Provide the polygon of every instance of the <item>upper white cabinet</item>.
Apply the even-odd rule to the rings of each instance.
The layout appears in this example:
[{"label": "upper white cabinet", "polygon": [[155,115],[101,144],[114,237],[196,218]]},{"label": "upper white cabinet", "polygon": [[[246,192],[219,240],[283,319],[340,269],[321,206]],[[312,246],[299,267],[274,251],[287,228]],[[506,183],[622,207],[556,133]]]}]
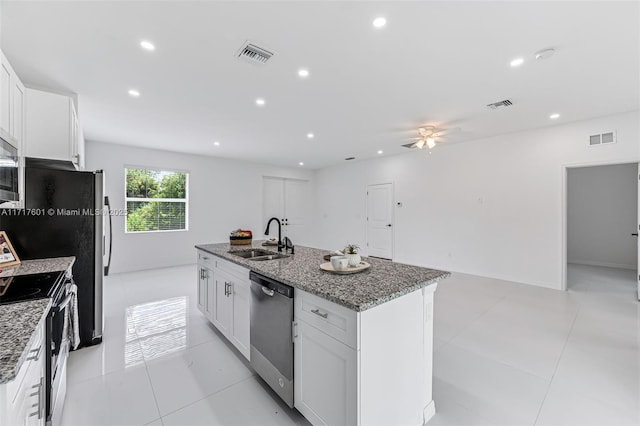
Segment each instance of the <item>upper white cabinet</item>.
[{"label": "upper white cabinet", "polygon": [[25,155],[31,157],[70,161],[79,169],[84,169],[83,147],[84,143],[80,129],[74,100],[68,96],[29,88],[25,91],[27,96],[26,119],[26,132]]},{"label": "upper white cabinet", "polygon": [[25,127],[25,109],[26,105],[25,92],[25,87],[13,69],[4,55],[0,53],[0,135],[16,146],[20,150],[24,141]]},{"label": "upper white cabinet", "polygon": [[[311,202],[309,182],[305,180],[271,177],[264,176],[263,179],[263,226],[266,226],[267,221],[272,217],[280,219],[282,225],[283,237],[287,236],[292,240],[294,244],[302,244],[309,240],[309,207]],[[271,227],[272,236],[277,236],[275,228]]]}]

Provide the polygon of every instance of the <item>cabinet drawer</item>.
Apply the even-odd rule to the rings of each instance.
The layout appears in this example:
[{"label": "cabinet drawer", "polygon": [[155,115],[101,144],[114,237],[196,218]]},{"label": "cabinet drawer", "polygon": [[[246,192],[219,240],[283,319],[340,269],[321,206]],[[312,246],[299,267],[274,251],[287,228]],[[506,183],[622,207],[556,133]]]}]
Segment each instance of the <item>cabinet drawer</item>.
[{"label": "cabinet drawer", "polygon": [[206,267],[213,270],[215,267],[215,262],[217,258],[217,256],[215,256],[209,253],[199,250],[198,251],[198,261],[197,259],[198,265],[200,265]]},{"label": "cabinet drawer", "polygon": [[14,380],[6,384],[8,400],[14,405],[17,401],[19,396],[25,392],[24,388],[31,385],[25,382],[25,378],[28,374],[31,364],[37,364],[40,360],[44,358],[46,349],[43,344],[43,322],[41,322],[36,328],[33,334],[24,360]]},{"label": "cabinet drawer", "polygon": [[249,276],[250,270],[242,266],[236,264],[230,261],[217,257],[216,258],[216,267],[221,270],[237,278],[245,281],[249,281]]},{"label": "cabinet drawer", "polygon": [[357,338],[358,318],[357,312],[309,293],[297,289],[295,290],[294,315],[295,319],[304,321],[330,336],[352,348],[359,349],[359,343]]}]

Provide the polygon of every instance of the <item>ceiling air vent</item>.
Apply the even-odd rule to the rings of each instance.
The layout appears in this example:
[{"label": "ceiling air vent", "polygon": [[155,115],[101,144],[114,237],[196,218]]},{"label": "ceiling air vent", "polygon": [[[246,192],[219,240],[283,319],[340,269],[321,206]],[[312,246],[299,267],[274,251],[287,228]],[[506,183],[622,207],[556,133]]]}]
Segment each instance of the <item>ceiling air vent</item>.
[{"label": "ceiling air vent", "polygon": [[511,100],[507,99],[501,101],[493,103],[487,105],[487,109],[488,108],[492,110],[498,109],[500,107],[507,107],[513,105],[513,103]]},{"label": "ceiling air vent", "polygon": [[614,143],[616,142],[616,132],[614,131],[604,133],[592,135],[589,136],[589,146],[595,146]]},{"label": "ceiling air vent", "polygon": [[248,41],[247,40],[243,46],[240,49],[237,54],[238,57],[251,63],[264,64],[274,55],[274,53],[264,48],[258,46]]}]

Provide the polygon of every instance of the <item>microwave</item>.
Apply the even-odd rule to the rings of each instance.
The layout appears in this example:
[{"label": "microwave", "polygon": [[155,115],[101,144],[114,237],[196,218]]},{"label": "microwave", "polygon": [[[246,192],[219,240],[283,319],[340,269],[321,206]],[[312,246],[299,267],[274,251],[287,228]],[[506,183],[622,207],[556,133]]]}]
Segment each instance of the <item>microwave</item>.
[{"label": "microwave", "polygon": [[15,202],[19,201],[19,186],[20,166],[19,155],[17,147],[12,144],[7,140],[0,136],[0,203],[9,202]]}]

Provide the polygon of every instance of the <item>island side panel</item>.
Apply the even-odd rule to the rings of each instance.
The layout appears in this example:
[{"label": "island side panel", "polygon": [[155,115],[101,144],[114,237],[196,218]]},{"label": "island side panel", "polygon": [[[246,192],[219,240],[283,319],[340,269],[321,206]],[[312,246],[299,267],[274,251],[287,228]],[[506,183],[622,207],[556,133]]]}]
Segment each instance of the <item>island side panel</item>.
[{"label": "island side panel", "polygon": [[[424,420],[424,411],[431,401],[431,370],[430,365],[432,354],[427,357],[425,339],[432,337],[425,322],[425,292],[421,289],[360,313],[360,381],[359,385],[360,415],[358,423],[362,425],[422,425]],[[428,395],[429,401],[424,400]]]},{"label": "island side panel", "polygon": [[426,287],[421,290],[423,295],[423,322],[424,326],[423,345],[424,381],[424,389],[423,402],[424,406],[423,413],[423,423],[427,423],[436,413],[435,403],[433,399],[433,356],[434,302],[434,293],[437,288],[437,283],[434,283]]}]

